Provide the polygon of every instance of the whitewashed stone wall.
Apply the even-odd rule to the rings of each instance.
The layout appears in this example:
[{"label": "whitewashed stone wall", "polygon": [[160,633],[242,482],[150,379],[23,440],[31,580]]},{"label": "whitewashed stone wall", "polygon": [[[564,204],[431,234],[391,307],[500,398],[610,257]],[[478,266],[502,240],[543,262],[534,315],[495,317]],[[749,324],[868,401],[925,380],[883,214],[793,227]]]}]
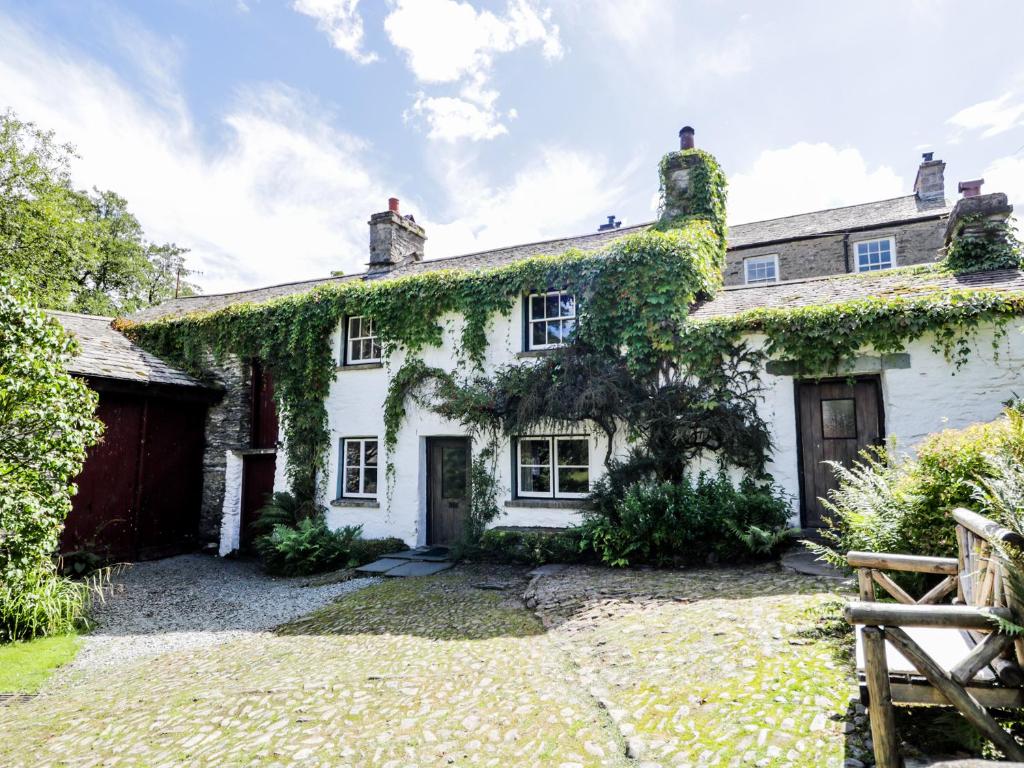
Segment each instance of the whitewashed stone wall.
[{"label": "whitewashed stone wall", "polygon": [[[410,402],[394,452],[395,471],[391,493],[386,491],[383,407],[390,376],[400,368],[404,358],[399,352],[384,367],[339,367],[326,402],[331,440],[323,503],[329,507],[328,522],[333,527],[361,524],[366,537],[398,536],[412,546],[426,543],[426,437],[465,435],[464,428]],[[910,357],[910,368],[889,370],[871,369],[872,350],[863,350],[865,365],[861,373],[881,373],[886,433],[902,451],[910,451],[921,438],[934,431],[998,417],[1004,401],[1016,393],[1024,394],[1024,339],[1019,328],[1011,328],[1000,346],[998,360],[993,361],[990,329],[980,333],[976,352],[966,366],[957,372],[941,355],[932,351],[930,338],[913,343],[906,351]],[[772,429],[775,448],[767,469],[792,500],[793,522],[799,519],[799,485],[794,383],[793,376],[764,374],[763,414]],[[376,502],[339,500],[339,442],[346,437],[375,437],[381,442],[380,489]],[[524,504],[511,498],[513,464],[510,444],[506,440],[500,447],[497,462],[498,482],[503,491],[500,501],[504,513],[493,525],[562,527],[579,521],[580,511],[554,505],[538,507],[533,499]],[[494,318],[485,368],[490,373],[503,364],[521,361],[522,331],[521,302],[516,301],[509,317]],[[426,364],[452,371],[463,319],[455,315],[444,318],[445,336],[442,346],[422,351]],[[597,479],[603,472],[605,437],[591,434],[591,479]],[[275,490],[287,490],[284,461],[278,462]],[[341,359],[341,328],[331,339],[335,357]],[[624,439],[618,438],[614,454],[625,454]],[[760,345],[764,339],[753,336],[750,343]]]}]

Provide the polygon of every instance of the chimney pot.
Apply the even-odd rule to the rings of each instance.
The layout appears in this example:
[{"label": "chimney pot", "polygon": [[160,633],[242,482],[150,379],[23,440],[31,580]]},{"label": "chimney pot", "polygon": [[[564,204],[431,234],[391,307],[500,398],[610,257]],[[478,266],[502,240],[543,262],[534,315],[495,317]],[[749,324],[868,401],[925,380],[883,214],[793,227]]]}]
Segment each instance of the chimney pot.
[{"label": "chimney pot", "polygon": [[693,127],[689,126],[684,126],[679,132],[681,150],[694,149],[694,136],[695,132]]},{"label": "chimney pot", "polygon": [[922,160],[925,162],[931,162],[933,159],[934,152],[926,152],[922,154]]},{"label": "chimney pot", "polygon": [[981,193],[981,188],[984,182],[984,178],[972,180],[962,181],[958,183],[958,192],[960,192],[965,199],[979,196]]},{"label": "chimney pot", "polygon": [[388,210],[395,213],[399,213],[399,199],[395,197],[388,198]]}]

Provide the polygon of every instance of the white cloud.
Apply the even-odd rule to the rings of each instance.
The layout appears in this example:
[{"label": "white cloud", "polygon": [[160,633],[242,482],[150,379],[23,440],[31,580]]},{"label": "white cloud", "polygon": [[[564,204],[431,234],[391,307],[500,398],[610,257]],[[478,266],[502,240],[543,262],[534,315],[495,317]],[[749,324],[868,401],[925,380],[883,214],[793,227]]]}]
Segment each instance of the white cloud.
[{"label": "white cloud", "polygon": [[983,192],[1004,192],[1017,210],[1019,216],[1024,207],[1024,156],[1008,156],[994,161],[986,168],[983,174],[985,181]]},{"label": "white cloud", "polygon": [[365,214],[380,209],[391,190],[378,185],[364,159],[366,147],[361,140],[333,128],[323,110],[296,92],[279,85],[261,85],[239,93],[222,118],[225,140],[217,150],[201,144],[172,71],[159,73],[160,47],[139,68],[150,75],[147,87],[134,92],[115,72],[0,16],[0,102],[75,144],[81,157],[72,168],[77,185],[112,189],[124,195],[152,240],[171,241],[192,249],[190,264],[203,272],[197,279],[208,293],[326,275],[331,270],[359,271],[367,257]]},{"label": "white cloud", "polygon": [[[500,17],[489,11],[478,11],[468,3],[451,0],[397,0],[394,10],[385,18],[384,25],[390,41],[405,54],[410,69],[420,83],[461,83],[458,95],[428,95],[421,92],[406,116],[420,116],[426,121],[429,138],[452,142],[462,139],[489,140],[508,132],[495,105],[500,93],[488,86],[496,54],[507,53],[531,44],[540,44],[545,58],[558,58],[563,54],[558,27],[551,22],[551,11],[538,9],[531,0],[509,0],[505,14]],[[515,117],[515,110],[510,110],[504,117]]]},{"label": "white cloud", "polygon": [[384,26],[391,42],[405,53],[411,70],[419,81],[427,83],[448,83],[491,70],[494,54],[509,52],[534,43],[541,43],[545,57],[551,59],[560,57],[562,53],[558,27],[550,22],[551,10],[540,10],[529,0],[509,0],[504,16],[498,16],[488,11],[478,11],[468,3],[455,0],[397,0],[396,7],[385,19]]},{"label": "white cloud", "polygon": [[1024,123],[1024,101],[1014,100],[1013,92],[1008,92],[997,98],[981,102],[961,110],[948,119],[948,123],[964,130],[983,130],[982,137],[987,138],[1007,131]]},{"label": "white cloud", "polygon": [[730,223],[754,221],[899,196],[905,193],[903,181],[892,169],[885,165],[870,169],[858,150],[852,148],[838,149],[829,144],[800,142],[788,148],[762,151],[748,171],[731,175],[729,181],[728,207]]},{"label": "white cloud", "polygon": [[317,27],[328,35],[334,47],[346,53],[354,60],[363,65],[378,60],[376,53],[363,51],[364,27],[362,18],[358,10],[359,0],[294,0],[292,7],[297,12],[315,18],[317,22]]}]

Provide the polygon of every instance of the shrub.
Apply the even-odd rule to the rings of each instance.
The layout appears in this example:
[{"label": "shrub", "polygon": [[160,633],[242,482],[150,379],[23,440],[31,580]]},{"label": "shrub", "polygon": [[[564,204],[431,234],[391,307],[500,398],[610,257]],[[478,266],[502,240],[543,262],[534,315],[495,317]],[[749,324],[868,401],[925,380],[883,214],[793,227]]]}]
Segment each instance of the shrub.
[{"label": "shrub", "polygon": [[347,564],[351,545],[361,532],[361,526],[347,526],[336,531],[329,528],[322,517],[303,518],[295,527],[277,524],[269,534],[257,538],[253,544],[263,561],[265,569],[272,574],[288,576],[310,575],[338,568]]},{"label": "shrub", "polygon": [[98,439],[103,425],[93,417],[97,398],[84,382],[66,373],[66,362],[76,351],[75,341],[65,333],[57,321],[18,297],[14,285],[0,280],[0,586],[0,638],[22,638],[62,631],[80,616],[85,604],[75,585],[62,579],[52,564],[63,522],[70,510],[74,486],[70,480],[82,470],[87,448]]},{"label": "shrub", "polygon": [[713,476],[702,472],[695,480],[686,476],[678,483],[643,480],[628,487],[617,507],[610,504],[615,493],[607,486],[599,486],[600,499],[582,526],[582,544],[593,549],[603,563],[616,566],[644,563],[659,565],[689,564],[709,561],[737,561],[775,553],[785,539],[779,532],[785,529],[790,514],[788,502],[774,486],[761,486],[747,478],[736,487],[723,472]]},{"label": "shrub", "polygon": [[541,565],[547,563],[573,563],[587,560],[589,554],[582,548],[582,530],[573,528],[543,530],[495,528],[484,531],[477,545],[463,553],[470,558],[490,561],[534,565]]},{"label": "shrub", "polygon": [[347,565],[354,568],[375,561],[385,554],[402,551],[409,549],[403,540],[393,537],[388,538],[372,539],[357,538],[350,542]]},{"label": "shrub", "polygon": [[269,498],[264,506],[260,509],[256,518],[251,524],[251,529],[256,536],[263,536],[271,533],[275,527],[280,525],[290,528],[295,528],[303,519],[319,517],[324,514],[324,510],[313,501],[308,499],[300,499],[288,492],[275,492]]},{"label": "shrub", "polygon": [[956,554],[955,526],[949,514],[951,507],[964,506],[995,515],[992,500],[978,495],[977,488],[1007,473],[999,457],[1008,456],[1018,463],[1024,452],[1024,417],[1009,407],[1004,416],[993,422],[946,430],[931,435],[918,446],[916,459],[894,457],[890,452],[879,449],[867,450],[851,469],[832,464],[840,482],[824,503],[829,512],[823,533],[828,545],[818,548],[826,560],[845,567],[845,552],[857,550],[951,556]]}]

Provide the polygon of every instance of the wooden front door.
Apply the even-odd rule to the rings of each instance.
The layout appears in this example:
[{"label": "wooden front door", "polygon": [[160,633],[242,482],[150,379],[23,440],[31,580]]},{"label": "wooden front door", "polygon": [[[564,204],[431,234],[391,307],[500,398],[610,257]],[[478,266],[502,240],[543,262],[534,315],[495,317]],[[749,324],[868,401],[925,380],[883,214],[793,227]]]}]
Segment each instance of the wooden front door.
[{"label": "wooden front door", "polygon": [[468,513],[469,499],[470,442],[468,438],[428,438],[427,449],[428,463],[427,482],[427,544],[452,546],[462,539],[464,522]]},{"label": "wooden front door", "polygon": [[258,511],[266,505],[274,489],[274,483],[276,456],[272,453],[243,454],[241,502],[241,524],[239,540],[240,549],[248,551],[253,539],[252,523],[258,518]]},{"label": "wooden front door", "polygon": [[880,382],[877,376],[816,382],[797,382],[797,412],[800,447],[802,525],[806,528],[822,527],[825,510],[820,500],[838,485],[832,468],[823,462],[834,461],[849,467],[858,457],[858,453],[868,447],[882,444],[884,440],[884,419],[881,400]]}]

